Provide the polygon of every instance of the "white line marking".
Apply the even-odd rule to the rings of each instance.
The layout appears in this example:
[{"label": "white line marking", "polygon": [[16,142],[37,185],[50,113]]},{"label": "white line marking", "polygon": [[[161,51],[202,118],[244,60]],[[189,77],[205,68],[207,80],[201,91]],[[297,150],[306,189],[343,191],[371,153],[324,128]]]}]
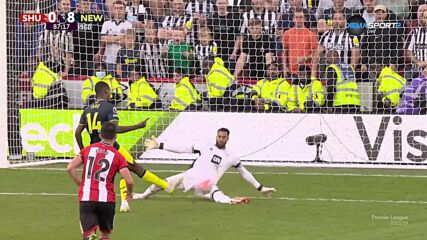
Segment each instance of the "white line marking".
[{"label": "white line marking", "polygon": [[[263,197],[251,197],[251,199],[268,200],[273,200],[296,201],[302,201],[325,202],[340,202],[363,203],[380,203],[403,204],[427,204],[427,201],[400,200],[376,200],[354,199],[346,199],[324,198],[303,198],[281,197],[275,197],[271,198]],[[0,195],[6,195],[13,196],[17,195],[32,196],[77,196],[77,194],[63,193],[25,193],[19,192],[15,193],[9,192],[0,192]],[[156,195],[149,199],[162,198],[195,198],[192,196],[180,196],[160,195]],[[140,199],[136,201],[141,201]]]},{"label": "white line marking", "polygon": [[77,194],[63,193],[31,193],[15,192],[16,193],[8,192],[0,192],[0,195],[16,195],[33,196],[77,196]]},{"label": "white line marking", "polygon": [[[308,172],[258,172],[254,171],[256,172],[251,172],[255,175],[291,175],[314,176],[341,176],[364,177],[385,177],[406,178],[427,178],[427,175],[416,175],[394,174],[369,174],[347,173],[330,173]],[[65,171],[65,168],[14,168],[21,170],[37,170],[58,171]],[[157,173],[180,173],[185,170],[156,170],[150,169],[150,171]],[[237,172],[225,172],[228,174],[240,174]]]}]

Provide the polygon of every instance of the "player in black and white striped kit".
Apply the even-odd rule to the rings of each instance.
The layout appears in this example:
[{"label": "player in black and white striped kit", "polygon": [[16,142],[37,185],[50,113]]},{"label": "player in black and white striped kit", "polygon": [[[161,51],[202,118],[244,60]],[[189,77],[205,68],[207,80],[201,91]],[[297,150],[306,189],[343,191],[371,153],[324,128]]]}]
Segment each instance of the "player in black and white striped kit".
[{"label": "player in black and white striped kit", "polygon": [[144,30],[146,27],[146,23],[150,20],[152,20],[151,11],[149,7],[145,5],[143,1],[137,0],[131,0],[133,1],[129,1],[127,6],[126,7],[126,19],[131,22],[138,36],[137,42],[141,42],[143,40],[144,34]]},{"label": "player in black and white striped kit", "polygon": [[242,20],[243,18],[241,29],[241,33],[247,35],[248,33],[248,25],[250,20],[257,18],[261,20],[263,24],[263,32],[264,34],[268,34],[271,39],[275,41],[275,35],[277,28],[278,24],[277,23],[277,17],[275,12],[268,11],[268,10],[264,8],[264,4],[263,0],[252,0],[253,8],[247,12],[245,12],[242,16]]},{"label": "player in black and white striped kit", "polygon": [[204,0],[201,2],[198,0],[191,0],[187,2],[185,9],[186,13],[193,16],[194,13],[196,13],[202,16],[206,17],[210,17],[213,13],[214,9],[214,5],[212,0]]},{"label": "player in black and white striped kit", "polygon": [[[240,48],[241,44],[245,38],[249,35],[248,26],[249,28],[249,21],[256,18],[261,20],[263,28],[262,27],[263,34],[268,35],[270,40],[275,43],[276,39],[276,33],[278,25],[277,22],[277,17],[275,12],[268,11],[264,6],[263,0],[252,0],[252,9],[242,14],[242,24],[240,30],[241,36],[236,37],[236,46],[232,53],[237,53]],[[232,55],[229,59],[236,59],[237,61],[237,56]]]},{"label": "player in black and white striped kit", "polygon": [[71,64],[72,55],[73,51],[73,46],[72,33],[65,30],[46,30],[39,36],[39,44],[37,54],[39,62],[43,61],[47,67],[56,73],[63,72],[62,76],[65,76]]},{"label": "player in black and white striped kit", "polygon": [[195,64],[196,64],[197,73],[203,75],[201,71],[202,69],[203,63],[206,59],[214,57],[216,57],[218,52],[218,48],[216,42],[212,40],[212,34],[209,28],[205,27],[200,28],[199,37],[199,41],[194,47],[195,56],[197,61]]},{"label": "player in black and white striped kit", "polygon": [[[207,198],[219,203],[230,204],[239,204],[248,202],[250,198],[231,198],[223,193],[217,186],[218,182],[227,170],[232,167],[236,168],[242,177],[246,181],[263,194],[270,196],[276,189],[263,186],[255,178],[241,163],[239,159],[226,147],[229,137],[230,131],[226,128],[217,129],[216,142],[203,144],[197,147],[193,146],[175,146],[173,142],[159,143],[155,137],[145,140],[145,146],[147,150],[157,149],[161,149],[178,153],[195,153],[200,155],[193,163],[190,169],[182,173],[167,178],[169,184],[173,185],[177,189],[181,189],[185,192],[190,190],[194,190],[197,197]],[[135,194],[133,199],[145,199],[159,191],[161,189],[152,185],[142,194]]]},{"label": "player in black and white striped kit", "polygon": [[185,12],[185,4],[183,0],[173,0],[171,9],[172,11],[171,15],[165,16],[161,24],[159,31],[160,40],[168,40],[172,39],[173,29],[177,27],[182,27],[186,29],[187,35],[186,42],[189,44],[193,44],[195,41],[195,35],[193,27],[193,17]]},{"label": "player in black and white striped kit", "polygon": [[[345,27],[346,23],[345,16],[341,13],[335,13],[333,19],[333,29],[328,31],[324,33],[320,39],[319,44],[317,51],[317,54],[321,55],[323,52],[331,50],[337,51],[342,63],[346,63],[352,65],[353,69],[358,63],[360,59],[360,54],[359,41],[357,37],[349,34]],[[318,65],[319,58],[315,58],[314,63]],[[325,67],[323,64],[320,68],[320,72],[325,72],[321,70]]]},{"label": "player in black and white striped kit", "polygon": [[207,21],[207,19],[211,17],[213,15],[214,9],[214,5],[212,0],[189,0],[186,5],[185,10],[186,14],[192,16],[193,18],[193,34],[194,40],[193,44],[198,42],[200,31],[201,27],[206,25]]},{"label": "player in black and white striped kit", "polygon": [[406,41],[406,57],[411,61],[411,65],[406,68],[405,74],[405,78],[408,80],[419,77],[420,73],[421,73],[423,68],[427,66],[427,14],[425,11],[419,21],[422,25],[417,28],[412,30],[409,34]]},{"label": "player in black and white striped kit", "polygon": [[145,36],[144,41],[141,45],[141,56],[143,60],[144,68],[146,72],[142,74],[150,78],[155,77],[160,78],[164,78],[168,77],[167,70],[167,57],[165,56],[167,51],[167,44],[157,40],[157,30],[154,28],[145,28]]},{"label": "player in black and white striped kit", "polygon": [[[39,40],[39,44],[37,54],[38,58],[38,62],[44,62],[46,66],[56,73],[62,72],[61,76],[67,76],[70,69],[73,56],[74,45],[73,44],[73,37],[72,33],[65,30],[46,30],[40,35]],[[58,9],[62,15],[62,13],[66,14],[71,11],[70,4],[70,0],[63,0],[58,2]]]}]

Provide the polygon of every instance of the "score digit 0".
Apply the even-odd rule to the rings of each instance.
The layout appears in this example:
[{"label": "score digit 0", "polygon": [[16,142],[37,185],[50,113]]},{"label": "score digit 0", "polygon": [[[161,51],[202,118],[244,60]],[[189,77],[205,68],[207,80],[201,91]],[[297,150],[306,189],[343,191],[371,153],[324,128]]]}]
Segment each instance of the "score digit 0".
[{"label": "score digit 0", "polygon": [[58,19],[57,17],[57,13],[53,12],[49,12],[47,16],[49,24],[50,23],[56,23]]}]

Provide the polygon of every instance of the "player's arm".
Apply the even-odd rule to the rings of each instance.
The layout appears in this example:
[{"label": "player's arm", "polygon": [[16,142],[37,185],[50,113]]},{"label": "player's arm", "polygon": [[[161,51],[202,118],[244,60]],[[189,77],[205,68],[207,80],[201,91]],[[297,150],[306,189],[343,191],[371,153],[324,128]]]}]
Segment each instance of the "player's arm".
[{"label": "player's arm", "polygon": [[75,138],[80,150],[82,150],[84,147],[82,137],[82,133],[85,127],[85,125],[80,123],[77,127],[75,131]]},{"label": "player's arm", "polygon": [[144,120],[138,123],[138,124],[126,126],[120,126],[118,122],[119,122],[119,119],[117,111],[115,107],[113,107],[111,111],[108,112],[107,116],[107,120],[116,124],[117,128],[117,133],[125,133],[146,127],[146,124],[149,119],[150,118],[147,118]]},{"label": "player's arm", "polygon": [[145,128],[146,126],[146,124],[149,118],[146,119],[137,124],[133,125],[126,126],[122,126],[118,125],[118,121],[114,121],[117,125],[117,133],[124,133],[132,131],[139,129]]},{"label": "player's arm", "polygon": [[78,155],[68,164],[67,169],[67,171],[70,176],[78,186],[79,184],[80,186],[81,180],[77,173],[77,168],[83,164],[83,160],[81,156],[79,155]]},{"label": "player's arm", "polygon": [[134,184],[133,179],[128,168],[124,167],[119,170],[119,172],[121,175],[125,180],[127,187],[127,192],[128,201],[132,199],[133,188]]},{"label": "player's arm", "polygon": [[274,192],[276,192],[276,189],[274,188],[265,187],[255,179],[255,177],[239,162],[237,166],[234,167],[239,171],[239,172],[243,179],[253,186],[255,188],[262,193],[268,196],[269,196]]},{"label": "player's arm", "polygon": [[146,139],[144,142],[144,146],[145,146],[147,150],[159,149],[168,151],[176,153],[198,153],[200,156],[200,151],[196,150],[193,146],[183,146],[175,145],[171,143],[166,144],[162,142],[158,142],[157,138],[155,136],[151,136],[151,139]]},{"label": "player's arm", "polygon": [[247,54],[243,52],[242,51],[237,61],[236,65],[236,69],[234,73],[234,76],[237,78],[239,74],[243,71],[245,63],[246,63],[247,58]]}]

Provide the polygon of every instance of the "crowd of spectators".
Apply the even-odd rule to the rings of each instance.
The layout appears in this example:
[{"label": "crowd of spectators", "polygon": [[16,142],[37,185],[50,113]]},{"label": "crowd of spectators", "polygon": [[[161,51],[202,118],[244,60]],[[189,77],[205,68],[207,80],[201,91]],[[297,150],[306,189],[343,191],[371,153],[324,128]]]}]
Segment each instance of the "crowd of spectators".
[{"label": "crowd of spectators", "polygon": [[[280,73],[290,82],[298,78],[300,66],[309,66],[312,78],[320,79],[324,83],[331,82],[327,75],[325,56],[327,51],[336,51],[340,62],[348,64],[355,70],[357,81],[375,82],[384,66],[406,77],[408,83],[414,78],[419,77],[427,63],[427,13],[427,6],[423,0],[353,0],[349,1],[339,0],[154,0],[58,0],[57,8],[60,12],[103,13],[106,19],[102,24],[79,24],[78,30],[74,32],[33,30],[39,37],[36,45],[34,36],[30,40],[29,45],[38,47],[35,52],[18,53],[33,56],[24,61],[41,62],[62,76],[73,75],[93,76],[95,72],[95,64],[101,63],[106,66],[107,73],[116,78],[128,78],[134,72],[149,79],[153,77],[172,78],[177,68],[183,76],[196,77],[203,77],[204,60],[218,56],[224,61],[224,65],[236,79],[247,78],[258,80],[266,78],[266,70],[271,63],[277,64]],[[398,23],[399,28],[379,28],[371,29],[359,36],[349,33],[346,23],[348,19],[358,14],[368,23]]]}]

